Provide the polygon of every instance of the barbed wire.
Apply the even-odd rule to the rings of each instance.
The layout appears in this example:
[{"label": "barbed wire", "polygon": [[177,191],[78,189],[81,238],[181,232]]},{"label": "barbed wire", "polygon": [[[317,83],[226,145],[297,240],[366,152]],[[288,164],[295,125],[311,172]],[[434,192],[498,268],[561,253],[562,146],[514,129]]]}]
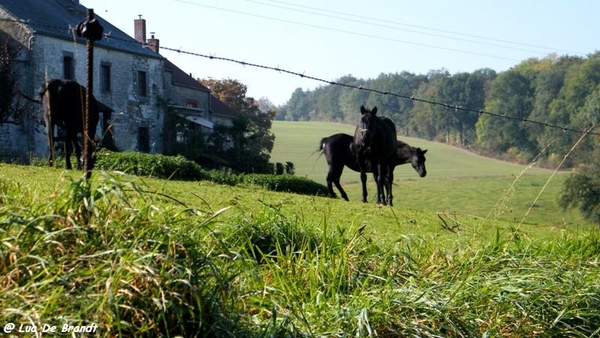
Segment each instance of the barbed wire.
[{"label": "barbed wire", "polygon": [[332,85],[338,86],[370,92],[388,96],[392,96],[417,102],[420,102],[432,105],[440,106],[457,111],[476,113],[480,115],[487,115],[503,119],[535,124],[550,128],[560,129],[564,132],[574,132],[582,134],[600,135],[600,133],[591,132],[590,130],[582,130],[529,119],[530,118],[522,118],[486,111],[482,109],[477,110],[468,108],[458,105],[439,102],[416,97],[412,94],[411,96],[354,85],[324,79],[298,72],[288,70],[278,67],[274,67],[223,57],[192,52],[162,46],[159,48],[179,53],[215,60],[225,61],[247,66],[275,71]]},{"label": "barbed wire", "polygon": [[[268,66],[250,62],[237,60],[232,58],[222,57],[214,55],[210,55],[162,46],[161,45],[160,49],[197,57],[234,63],[245,66],[274,71],[299,77],[331,85],[360,90],[375,93],[386,96],[391,96],[399,98],[452,109],[457,112],[463,112],[476,113],[480,115],[486,115],[502,119],[533,124],[549,128],[561,130],[564,132],[570,132],[600,136],[600,133],[591,131],[595,128],[595,125],[585,130],[557,125],[546,122],[537,121],[531,119],[490,112],[483,109],[473,109],[454,104],[450,104],[416,97],[413,95],[409,96],[388,91],[384,91],[376,89],[329,80],[306,74],[277,67]],[[113,39],[133,44],[146,45],[134,39],[124,39],[113,36],[110,32],[104,34],[104,38],[108,40]],[[29,21],[0,18],[0,21],[10,21],[23,24],[32,25],[36,25]],[[60,29],[66,28],[52,25],[36,24],[39,26]],[[68,26],[67,31],[73,28]]]}]

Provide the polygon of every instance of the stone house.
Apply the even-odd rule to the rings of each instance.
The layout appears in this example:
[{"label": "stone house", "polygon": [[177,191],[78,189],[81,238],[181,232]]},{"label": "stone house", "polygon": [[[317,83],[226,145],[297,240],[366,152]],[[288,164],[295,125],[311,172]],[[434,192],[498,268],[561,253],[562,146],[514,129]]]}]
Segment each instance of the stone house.
[{"label": "stone house", "polygon": [[[237,117],[239,113],[210,93],[209,89],[170,61],[165,58],[164,63],[164,91],[161,99],[163,107],[166,111],[164,134],[164,154],[182,154],[189,158],[200,160],[213,157],[202,153],[202,145],[207,141],[207,137],[213,130],[215,124],[231,125],[233,119]],[[156,53],[160,53],[160,41],[152,35],[150,39],[146,39],[146,21],[141,18],[134,20],[135,39]]]},{"label": "stone house", "polygon": [[[110,23],[96,16],[108,37],[95,43],[94,54],[94,96],[115,112],[101,116],[98,133],[109,139],[116,149],[152,152],[162,152],[162,131],[164,111],[155,104],[155,96],[164,92],[163,70],[164,58],[150,49],[146,48]],[[41,85],[49,79],[60,78],[72,79],[82,84],[86,84],[86,40],[76,37],[74,27],[86,18],[87,9],[76,0],[3,0],[0,5],[0,29],[13,39],[20,51],[18,62],[19,79],[18,90],[35,98]],[[45,133],[34,127],[42,117],[38,107],[29,121],[19,128],[3,125],[1,132],[13,135],[10,144],[3,143],[2,147],[22,152],[43,158],[47,152]]]},{"label": "stone house", "polygon": [[[105,38],[94,44],[94,96],[113,111],[101,114],[97,135],[103,138],[103,142],[120,151],[130,150],[154,153],[171,152],[173,139],[165,139],[165,125],[169,119],[167,115],[174,113],[193,124],[201,132],[208,132],[212,129],[211,112],[222,123],[233,117],[234,113],[223,114],[221,108],[215,113],[211,108],[212,100],[209,90],[159,54],[159,41],[153,37],[146,41],[145,22],[142,18],[135,20],[135,39],[130,36],[97,15],[97,19],[104,28]],[[0,35],[8,36],[19,51],[17,59],[18,90],[31,97],[36,97],[40,86],[49,79],[60,78],[72,79],[86,85],[86,41],[76,36],[74,29],[78,23],[86,19],[87,9],[76,0],[1,0],[0,5]],[[0,124],[0,157],[8,155],[26,162],[29,156],[45,157],[47,153],[46,135],[41,120],[41,108],[37,105],[25,102],[23,98],[15,96],[24,105],[29,104],[31,113],[22,125]],[[186,141],[181,137],[175,136],[175,142]]]}]

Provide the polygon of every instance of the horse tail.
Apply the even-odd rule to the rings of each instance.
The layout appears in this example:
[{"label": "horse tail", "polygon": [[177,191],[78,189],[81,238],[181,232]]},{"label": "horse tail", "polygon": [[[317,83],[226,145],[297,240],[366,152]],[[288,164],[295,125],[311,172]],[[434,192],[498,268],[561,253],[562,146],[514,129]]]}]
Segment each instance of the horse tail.
[{"label": "horse tail", "polygon": [[324,148],[328,139],[328,137],[325,137],[320,140],[319,147],[318,151],[324,152]]},{"label": "horse tail", "polygon": [[322,156],[324,152],[324,148],[328,137],[325,137],[320,140],[318,149],[315,150],[311,155],[311,157],[314,153],[319,152],[319,154],[317,158],[317,160]]}]

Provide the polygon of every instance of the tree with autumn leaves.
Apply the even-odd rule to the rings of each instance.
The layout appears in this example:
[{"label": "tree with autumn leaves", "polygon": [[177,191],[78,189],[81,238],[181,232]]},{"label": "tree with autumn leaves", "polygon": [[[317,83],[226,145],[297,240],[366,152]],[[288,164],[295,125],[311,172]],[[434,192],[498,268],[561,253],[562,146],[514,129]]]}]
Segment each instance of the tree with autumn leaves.
[{"label": "tree with autumn leaves", "polygon": [[247,97],[247,86],[234,79],[208,79],[198,80],[210,89],[211,94],[241,114],[234,118],[231,125],[216,125],[209,139],[208,150],[229,162],[236,171],[251,173],[272,173],[273,169],[269,161],[275,138],[271,131],[272,121],[275,115],[275,111],[271,109],[265,112],[261,111],[256,100],[251,97]]}]

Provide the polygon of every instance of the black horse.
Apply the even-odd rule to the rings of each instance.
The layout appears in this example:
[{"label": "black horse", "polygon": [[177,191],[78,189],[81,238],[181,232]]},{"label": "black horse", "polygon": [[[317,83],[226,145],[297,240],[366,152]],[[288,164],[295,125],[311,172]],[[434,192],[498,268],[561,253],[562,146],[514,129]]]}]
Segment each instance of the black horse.
[{"label": "black horse", "polygon": [[[328,172],[326,177],[329,196],[334,197],[333,184],[336,186],[342,198],[348,201],[347,195],[340,184],[340,178],[345,166],[357,172],[361,172],[352,146],[353,140],[353,136],[347,134],[339,133],[321,139],[318,150],[324,155],[328,164]],[[428,151],[413,147],[401,141],[397,141],[397,148],[394,156],[390,159],[387,179],[392,183],[393,181],[393,172],[396,166],[410,163],[420,177],[425,177],[427,173],[425,165],[425,155]],[[372,168],[371,163],[365,163],[366,172],[372,172]],[[366,190],[366,182],[363,181],[363,186]]]},{"label": "black horse", "polygon": [[[377,204],[388,204],[392,205],[392,181],[385,178],[391,170],[391,162],[397,147],[396,129],[394,123],[388,118],[376,116],[377,106],[370,110],[361,105],[361,118],[355,130],[352,146],[357,158],[357,162],[359,167],[363,184],[363,202],[367,202],[366,174],[369,165],[377,183]],[[384,188],[387,195],[384,195]]]},{"label": "black horse", "polygon": [[[86,88],[71,80],[55,79],[44,83],[39,93],[41,97],[42,108],[47,131],[49,150],[49,157],[48,162],[51,167],[54,163],[54,125],[64,129],[66,134],[65,139],[65,160],[67,169],[71,169],[70,156],[74,148],[76,154],[77,168],[81,170],[81,148],[78,143],[77,136],[80,132],[83,136],[84,124],[84,116],[86,97]],[[96,131],[96,127],[99,120],[98,103],[92,95],[90,114],[91,124],[92,128],[90,137],[94,137]]]}]

